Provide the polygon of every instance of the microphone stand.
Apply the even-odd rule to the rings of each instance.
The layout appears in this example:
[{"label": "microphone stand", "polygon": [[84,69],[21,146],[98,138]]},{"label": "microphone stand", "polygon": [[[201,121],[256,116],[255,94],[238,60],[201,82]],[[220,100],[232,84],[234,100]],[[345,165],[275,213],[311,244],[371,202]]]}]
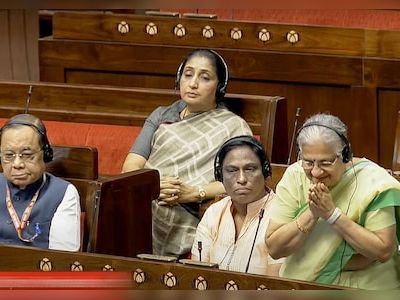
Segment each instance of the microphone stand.
[{"label": "microphone stand", "polygon": [[29,110],[29,106],[32,92],[33,88],[33,87],[31,84],[29,87],[27,101],[26,99],[26,104],[24,113],[27,114]]},{"label": "microphone stand", "polygon": [[249,267],[249,266],[251,259],[252,254],[255,244],[258,232],[260,226],[261,220],[263,217],[264,212],[264,208],[262,208],[259,213],[259,219],[255,234],[251,249],[249,257],[245,271],[247,274]]},{"label": "microphone stand", "polygon": [[294,126],[293,130],[292,137],[290,145],[289,155],[288,156],[287,165],[290,165],[292,152],[293,150],[294,143],[296,135],[297,126],[298,122],[298,119],[300,115],[301,108],[299,106],[296,111]]}]

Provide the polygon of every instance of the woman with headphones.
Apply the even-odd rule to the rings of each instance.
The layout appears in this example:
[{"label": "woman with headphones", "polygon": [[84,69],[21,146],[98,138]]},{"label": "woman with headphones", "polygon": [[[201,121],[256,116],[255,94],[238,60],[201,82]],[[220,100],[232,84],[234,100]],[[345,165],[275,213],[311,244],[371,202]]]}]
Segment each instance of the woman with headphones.
[{"label": "woman with headphones", "polygon": [[211,205],[206,211],[198,226],[194,243],[192,249],[192,259],[218,264],[219,268],[239,272],[246,272],[265,275],[277,276],[283,259],[275,260],[269,256],[264,237],[270,218],[270,209],[275,193],[267,187],[266,182],[271,175],[271,168],[262,144],[252,136],[239,136],[231,139],[224,143],[216,156],[214,165],[215,179],[223,183],[227,196],[221,200]]},{"label": "woman with headphones", "polygon": [[228,81],[228,69],[224,60],[217,52],[206,49],[199,49],[191,52],[178,68],[177,73],[176,84],[180,91],[181,99],[166,107],[159,107],[148,117],[141,132],[127,156],[123,166],[123,172],[146,168],[157,169],[160,173],[160,198],[152,203],[153,223],[153,253],[164,255],[184,255],[190,251],[198,221],[199,202],[213,198],[224,191],[222,184],[213,181],[213,161],[216,153],[224,141],[234,136],[245,134],[252,134],[250,128],[243,119],[226,109],[220,101],[224,97]]},{"label": "woman with headphones", "polygon": [[[396,211],[400,205],[400,183],[391,176],[387,171],[366,158],[353,158],[351,147],[347,137],[347,128],[339,118],[325,114],[318,114],[309,118],[298,132],[297,141],[301,160],[290,166],[277,186],[276,192],[277,198],[272,209],[271,223],[266,234],[266,240],[272,258],[288,257],[280,270],[280,276],[288,278],[313,281],[320,283],[335,284],[364,289],[392,289],[400,287],[396,264],[397,249],[396,228],[400,224],[396,220]],[[397,238],[400,238],[400,232],[397,228]]]}]

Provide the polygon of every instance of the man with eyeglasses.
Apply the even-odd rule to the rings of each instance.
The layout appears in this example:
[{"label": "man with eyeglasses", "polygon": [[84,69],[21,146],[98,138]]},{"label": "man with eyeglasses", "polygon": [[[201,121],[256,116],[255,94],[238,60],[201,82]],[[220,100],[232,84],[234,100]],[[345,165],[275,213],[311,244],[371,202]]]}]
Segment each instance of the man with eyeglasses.
[{"label": "man with eyeglasses", "polygon": [[[400,205],[400,183],[391,176],[387,171],[368,159],[353,157],[346,126],[339,118],[326,114],[318,114],[309,118],[298,132],[297,141],[301,160],[289,166],[276,189],[276,200],[273,204],[271,222],[266,235],[266,242],[273,258],[287,257],[280,271],[280,276],[288,278],[313,281],[320,283],[340,285],[364,289],[394,289],[400,287],[396,264],[397,249],[396,229],[399,225],[396,215]],[[400,232],[397,228],[397,237],[400,238]]]},{"label": "man with eyeglasses", "polygon": [[0,156],[3,172],[0,176],[0,244],[11,244],[70,251],[78,251],[80,246],[80,201],[76,187],[64,180],[45,172],[46,167],[45,163],[52,160],[53,152],[48,140],[45,127],[41,120],[31,114],[21,114],[10,118],[0,130]]}]

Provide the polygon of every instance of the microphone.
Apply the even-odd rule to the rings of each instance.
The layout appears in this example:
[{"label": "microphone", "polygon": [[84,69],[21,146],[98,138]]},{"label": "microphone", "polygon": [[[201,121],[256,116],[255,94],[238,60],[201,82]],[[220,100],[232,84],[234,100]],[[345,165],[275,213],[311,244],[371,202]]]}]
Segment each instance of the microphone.
[{"label": "microphone", "polygon": [[29,110],[29,106],[32,92],[33,88],[33,87],[31,84],[29,87],[27,101],[26,99],[26,104],[24,113],[27,114]]},{"label": "microphone", "polygon": [[201,254],[202,250],[202,242],[200,241],[198,241],[198,245],[199,259],[200,263],[202,260]]},{"label": "microphone", "polygon": [[294,126],[291,140],[289,153],[287,163],[289,165],[291,161],[291,157],[293,148],[296,135],[297,126],[298,122],[298,118],[300,117],[300,113],[301,109],[299,106],[296,111]]},{"label": "microphone", "polygon": [[259,218],[258,223],[255,234],[251,249],[247,264],[245,271],[245,273],[247,273],[249,268],[249,266],[251,259],[252,254],[256,240],[257,236],[261,221],[263,217],[264,213],[264,208],[262,208],[259,213]]}]

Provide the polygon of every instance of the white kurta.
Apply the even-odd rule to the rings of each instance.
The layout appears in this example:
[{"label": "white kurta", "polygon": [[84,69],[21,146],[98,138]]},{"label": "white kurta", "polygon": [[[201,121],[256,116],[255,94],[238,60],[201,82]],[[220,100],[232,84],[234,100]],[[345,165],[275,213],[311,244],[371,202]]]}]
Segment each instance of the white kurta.
[{"label": "white kurta", "polygon": [[248,212],[240,233],[235,242],[235,227],[233,217],[231,212],[232,202],[230,197],[226,197],[210,206],[205,213],[197,228],[195,240],[192,249],[192,259],[199,260],[198,240],[202,242],[202,252],[201,250],[202,261],[209,262],[218,263],[220,269],[242,272],[245,272],[259,221],[259,211],[264,207],[264,214],[259,227],[254,248],[251,256],[248,273],[252,273],[265,275],[269,264],[283,263],[283,259],[275,260],[270,257],[265,241],[265,235],[270,219],[270,205],[274,195],[272,192],[261,199],[247,205]]}]

